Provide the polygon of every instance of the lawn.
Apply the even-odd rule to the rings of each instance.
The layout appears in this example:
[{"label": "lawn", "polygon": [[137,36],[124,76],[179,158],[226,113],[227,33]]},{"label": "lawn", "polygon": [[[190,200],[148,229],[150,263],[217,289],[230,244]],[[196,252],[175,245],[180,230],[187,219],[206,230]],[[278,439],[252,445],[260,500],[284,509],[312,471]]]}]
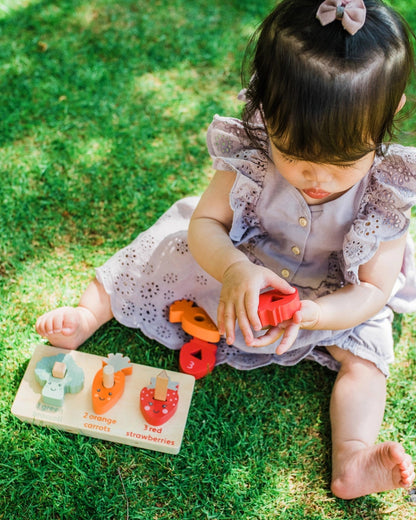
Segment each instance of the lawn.
[{"label": "lawn", "polygon": [[[219,365],[210,376],[197,381],[180,454],[171,456],[22,423],[9,412],[34,347],[40,340],[33,327],[37,316],[59,305],[74,305],[98,266],[148,226],[179,197],[200,194],[213,174],[205,143],[205,132],[214,114],[239,116],[241,105],[235,98],[240,88],[240,66],[249,36],[272,6],[274,1],[222,0],[59,0],[0,0],[0,200],[3,206],[0,215],[0,376],[0,518],[7,520],[63,519],[67,520],[124,519],[153,520],[384,519],[411,520],[416,514],[405,491],[399,490],[348,501],[337,499],[330,492],[330,434],[328,404],[335,373],[308,361],[291,368],[271,367],[243,372]],[[397,315],[394,324],[397,360],[388,383],[388,404],[380,438],[402,441],[416,461],[416,329],[412,316]],[[105,356],[110,352],[121,352],[137,363],[178,370],[178,354],[112,321],[80,348],[84,352]],[[391,1],[416,29],[416,0]],[[399,141],[415,145],[416,114],[401,126]],[[416,93],[415,82],[408,94]]]}]

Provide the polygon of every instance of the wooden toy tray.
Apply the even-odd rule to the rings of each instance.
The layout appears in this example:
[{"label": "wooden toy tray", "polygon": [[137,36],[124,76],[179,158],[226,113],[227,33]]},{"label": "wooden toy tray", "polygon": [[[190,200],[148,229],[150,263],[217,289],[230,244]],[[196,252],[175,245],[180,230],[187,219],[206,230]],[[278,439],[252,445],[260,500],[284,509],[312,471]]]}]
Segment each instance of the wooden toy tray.
[{"label": "wooden toy tray", "polygon": [[[170,379],[178,383],[178,392],[179,398],[177,411],[167,422],[160,426],[152,426],[145,421],[140,410],[140,393],[143,388],[148,386],[152,378],[156,377],[162,369],[131,363],[133,369],[132,374],[126,377],[124,393],[114,407],[104,414],[95,414],[92,405],[92,382],[97,371],[101,369],[106,358],[77,351],[70,351],[41,344],[36,347],[17,392],[12,408],[12,413],[23,421],[43,426],[47,426],[78,434],[152,450],[175,454],[179,453],[193,392],[195,378],[188,374],[166,371]],[[82,390],[73,394],[65,394],[63,406],[57,407],[45,404],[41,398],[42,388],[35,377],[35,369],[38,362],[46,356],[55,356],[60,353],[72,356],[75,363],[84,370],[84,384]]]}]

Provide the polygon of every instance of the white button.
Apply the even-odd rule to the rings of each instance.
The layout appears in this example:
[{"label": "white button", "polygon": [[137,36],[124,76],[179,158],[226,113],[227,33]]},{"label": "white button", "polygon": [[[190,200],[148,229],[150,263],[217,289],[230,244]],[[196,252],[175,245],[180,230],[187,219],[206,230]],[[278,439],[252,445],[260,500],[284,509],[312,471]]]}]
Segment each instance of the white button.
[{"label": "white button", "polygon": [[308,221],[307,220],[305,217],[300,217],[298,221],[300,225],[300,226],[305,227],[308,225]]},{"label": "white button", "polygon": [[295,245],[295,246],[292,247],[291,250],[293,254],[298,256],[299,254],[300,256],[301,251],[299,247]]},{"label": "white button", "polygon": [[290,275],[290,271],[287,269],[282,269],[281,274],[284,278],[288,278]]}]

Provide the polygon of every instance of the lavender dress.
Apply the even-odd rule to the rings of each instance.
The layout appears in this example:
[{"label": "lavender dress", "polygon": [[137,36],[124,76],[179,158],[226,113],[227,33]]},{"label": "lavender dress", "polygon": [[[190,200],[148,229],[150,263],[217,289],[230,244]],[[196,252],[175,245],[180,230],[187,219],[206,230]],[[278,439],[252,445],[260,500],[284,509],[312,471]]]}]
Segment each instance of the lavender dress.
[{"label": "lavender dress", "polygon": [[[233,170],[238,174],[230,195],[230,204],[234,214],[230,238],[256,264],[267,266],[298,288],[301,298],[312,299],[330,293],[348,283],[359,284],[358,269],[374,255],[380,242],[398,238],[408,230],[409,221],[404,212],[416,203],[416,148],[392,145],[383,157],[376,159],[368,175],[338,199],[319,205],[308,206],[300,193],[283,178],[265,153],[253,148],[239,120],[216,116],[208,131],[207,142],[215,170]],[[187,240],[188,223],[199,198],[192,197],[178,201],[150,228],[141,234],[129,245],[118,252],[97,270],[97,277],[111,298],[112,311],[117,320],[128,327],[140,328],[145,335],[173,349],[179,349],[189,338],[179,325],[168,322],[168,311],[171,303],[184,298],[193,300],[215,320],[221,285],[200,268],[189,252]],[[221,339],[217,353],[217,364],[226,363],[238,369],[251,369],[270,364],[293,365],[303,359],[313,359],[335,371],[339,366],[324,347],[336,345],[376,364],[382,372],[388,375],[388,366],[393,360],[393,343],[391,331],[392,312],[412,312],[416,310],[416,284],[412,242],[409,237],[400,275],[387,306],[371,319],[352,329],[337,331],[301,330],[295,343],[287,353],[279,356],[274,354],[277,344],[255,349],[246,346],[239,329],[234,346],[229,346]],[[259,124],[258,131],[266,136],[264,127]]]}]

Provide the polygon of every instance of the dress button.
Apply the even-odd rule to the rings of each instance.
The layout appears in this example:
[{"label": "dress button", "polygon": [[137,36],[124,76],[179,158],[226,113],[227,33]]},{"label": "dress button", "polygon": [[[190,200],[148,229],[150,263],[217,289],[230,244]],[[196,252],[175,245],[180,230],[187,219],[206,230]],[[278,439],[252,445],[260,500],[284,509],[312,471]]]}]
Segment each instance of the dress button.
[{"label": "dress button", "polygon": [[293,254],[298,256],[299,254],[300,256],[301,251],[299,247],[297,246],[293,246],[291,249],[291,250]]},{"label": "dress button", "polygon": [[281,274],[284,278],[288,278],[290,275],[290,271],[287,269],[282,269]]},{"label": "dress button", "polygon": [[308,225],[308,221],[307,220],[305,217],[300,217],[298,221],[300,225],[300,226],[305,227]]}]

